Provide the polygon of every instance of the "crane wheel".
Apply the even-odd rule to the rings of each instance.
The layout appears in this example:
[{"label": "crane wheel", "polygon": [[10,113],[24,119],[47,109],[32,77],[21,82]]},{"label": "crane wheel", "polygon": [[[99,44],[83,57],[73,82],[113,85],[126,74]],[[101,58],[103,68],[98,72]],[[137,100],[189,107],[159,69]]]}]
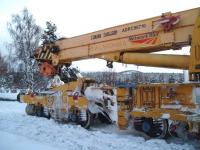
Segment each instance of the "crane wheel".
[{"label": "crane wheel", "polygon": [[41,106],[36,106],[36,116],[41,117],[45,116],[44,115],[43,107]]},{"label": "crane wheel", "polygon": [[18,93],[17,96],[17,101],[21,103],[20,98],[20,93]]},{"label": "crane wheel", "polygon": [[112,121],[106,113],[105,114],[104,112],[105,116],[103,114],[99,113],[98,116],[98,121],[99,119],[101,123],[111,124],[112,122]]},{"label": "crane wheel", "polygon": [[163,138],[167,135],[168,127],[168,121],[165,119],[161,119],[153,120],[153,118],[146,118],[142,117],[144,118],[135,118],[134,121],[134,125],[135,129],[144,133],[148,136],[152,138]]},{"label": "crane wheel", "polygon": [[36,114],[36,106],[33,104],[27,104],[27,105],[25,109],[25,110],[28,115],[35,116]]},{"label": "crane wheel", "polygon": [[87,109],[86,114],[86,118],[87,116],[86,121],[79,121],[79,123],[83,128],[88,129],[90,128],[91,122],[91,114]]},{"label": "crane wheel", "polygon": [[185,140],[189,139],[188,138],[188,134],[189,126],[187,123],[183,122],[174,121],[170,123],[168,131],[169,131],[169,133],[172,137],[176,137],[181,138]]}]

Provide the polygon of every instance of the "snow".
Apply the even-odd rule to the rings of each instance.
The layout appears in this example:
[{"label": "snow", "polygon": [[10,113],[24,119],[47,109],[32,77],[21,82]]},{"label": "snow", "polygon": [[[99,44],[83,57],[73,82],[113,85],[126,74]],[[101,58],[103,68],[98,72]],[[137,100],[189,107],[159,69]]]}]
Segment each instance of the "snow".
[{"label": "snow", "polygon": [[18,89],[17,91],[12,93],[11,90],[5,91],[7,90],[1,90],[0,93],[0,99],[7,100],[17,100],[17,95],[18,95],[20,91]]},{"label": "snow", "polygon": [[16,100],[17,98],[17,94],[19,93],[0,93],[0,98],[6,100]]},{"label": "snow", "polygon": [[191,150],[195,149],[193,146],[187,143],[183,143],[179,144],[175,143],[168,143],[164,140],[154,139],[146,140],[142,137],[135,136],[131,134],[122,133],[114,126],[103,125],[102,128],[100,125],[93,127],[89,130],[87,130],[78,125],[70,124],[64,124],[58,123],[53,120],[49,120],[45,118],[40,118],[26,115],[24,111],[25,109],[25,104],[16,102],[9,102],[1,101],[0,104],[0,150],[11,150],[15,149],[28,150],[36,149],[61,150],[109,150],[128,150],[132,149],[139,150]]},{"label": "snow", "polygon": [[[22,150],[26,148],[26,150],[58,150],[58,149],[48,146],[44,144],[42,144],[38,142],[28,139],[22,136],[12,134],[5,132],[0,131],[0,142],[1,140],[0,149],[3,150]],[[13,144],[10,144],[11,143]]]}]

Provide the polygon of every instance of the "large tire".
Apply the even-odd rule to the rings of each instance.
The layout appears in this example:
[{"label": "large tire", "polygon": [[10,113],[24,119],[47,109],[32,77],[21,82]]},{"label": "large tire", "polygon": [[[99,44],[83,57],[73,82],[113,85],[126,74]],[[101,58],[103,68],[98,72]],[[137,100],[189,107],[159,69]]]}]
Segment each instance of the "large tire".
[{"label": "large tire", "polygon": [[172,122],[169,126],[169,130],[168,128],[169,133],[172,137],[176,137],[180,138],[184,140],[187,140],[188,139],[188,135],[189,125],[187,123],[183,122]]},{"label": "large tire", "polygon": [[51,118],[51,114],[50,113],[49,108],[45,107],[43,107],[43,117],[48,118],[46,119],[50,119]]},{"label": "large tire", "polygon": [[167,136],[168,130],[168,121],[165,119],[160,119],[162,120],[157,121],[159,120],[153,121],[153,123],[149,132],[147,133],[146,134],[151,137],[153,138],[162,139],[160,138],[165,138],[166,134]]},{"label": "large tire", "polygon": [[[110,120],[109,118],[108,120],[109,116],[105,116],[100,113],[98,115],[98,120],[102,123],[111,124],[113,122]],[[107,115],[106,113],[105,115]]]},{"label": "large tire", "polygon": [[79,123],[83,128],[88,129],[90,128],[91,122],[91,114],[87,109],[86,113],[87,117],[86,121],[79,121]]},{"label": "large tire", "polygon": [[41,117],[43,117],[44,116],[43,107],[41,106],[36,106],[36,116]]},{"label": "large tire", "polygon": [[27,104],[27,105],[25,109],[25,110],[28,115],[35,116],[36,114],[36,106],[33,104]]},{"label": "large tire", "polygon": [[17,96],[17,101],[20,102],[21,102],[20,99],[20,92]]},{"label": "large tire", "polygon": [[135,129],[144,133],[148,136],[152,138],[156,138],[158,139],[163,138],[167,135],[168,127],[168,121],[166,119],[154,120],[152,119],[154,118],[150,118],[138,117],[139,118],[134,118],[134,127]]}]

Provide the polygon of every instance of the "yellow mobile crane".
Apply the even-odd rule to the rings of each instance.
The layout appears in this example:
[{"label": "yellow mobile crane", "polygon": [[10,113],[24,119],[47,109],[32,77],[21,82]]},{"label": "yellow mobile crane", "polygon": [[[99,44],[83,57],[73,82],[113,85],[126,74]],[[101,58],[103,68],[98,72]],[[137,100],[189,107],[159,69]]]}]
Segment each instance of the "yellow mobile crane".
[{"label": "yellow mobile crane", "polygon": [[[35,58],[40,64],[40,72],[44,75],[51,76],[60,73],[60,68],[64,66],[68,68],[72,61],[80,60],[90,58],[98,58],[106,60],[108,67],[112,67],[114,62],[119,62],[127,64],[133,64],[147,66],[161,67],[183,69],[189,70],[189,77],[190,83],[178,84],[140,84],[133,88],[118,87],[116,96],[118,103],[118,124],[120,129],[125,129],[131,121],[135,129],[144,133],[152,137],[164,137],[168,130],[173,135],[179,136],[187,131],[200,134],[200,89],[199,85],[200,75],[200,7],[193,9],[174,13],[168,12],[156,17],[151,18],[129,23],[82,35],[70,38],[64,38],[51,43],[46,44],[36,50],[35,54]],[[152,53],[155,52],[169,50],[169,49],[178,50],[186,46],[191,46],[190,55],[180,55],[158,54]],[[36,99],[24,98],[28,96],[26,95],[21,98],[27,103],[36,105]],[[71,101],[67,93],[64,98],[67,104]],[[75,82],[68,82],[68,89],[72,90],[69,85]],[[82,87],[88,87],[83,85],[85,81],[79,82]],[[46,95],[47,101],[50,99]],[[111,94],[107,97],[115,95]],[[66,109],[67,105],[63,109]],[[62,86],[56,87],[61,88]]]}]

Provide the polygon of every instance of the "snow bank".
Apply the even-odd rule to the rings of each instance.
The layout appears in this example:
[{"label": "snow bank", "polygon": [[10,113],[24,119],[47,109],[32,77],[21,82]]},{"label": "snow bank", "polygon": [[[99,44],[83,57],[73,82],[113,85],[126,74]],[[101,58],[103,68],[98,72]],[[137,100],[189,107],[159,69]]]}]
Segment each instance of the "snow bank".
[{"label": "snow bank", "polygon": [[2,91],[1,89],[0,94],[0,99],[5,100],[17,100],[17,95],[18,95],[20,91],[18,90],[14,90],[16,91],[12,93],[9,89],[6,93],[6,90]]},{"label": "snow bank", "polygon": [[[136,137],[132,135],[121,134],[114,132],[97,131],[97,130],[93,131],[92,129],[89,131],[77,125],[67,124],[60,124],[55,122],[55,121],[44,118],[39,118],[31,116],[27,116],[24,111],[25,107],[25,104],[14,102],[0,102],[0,130],[6,132],[18,135],[18,136],[22,136],[28,140],[32,140],[42,144],[64,150],[106,150],[129,150],[133,149],[140,150],[193,150],[194,148],[192,145],[186,144],[181,145],[172,143],[168,144],[166,141],[154,139],[146,141],[141,137]],[[0,139],[0,148],[3,144]]]}]

